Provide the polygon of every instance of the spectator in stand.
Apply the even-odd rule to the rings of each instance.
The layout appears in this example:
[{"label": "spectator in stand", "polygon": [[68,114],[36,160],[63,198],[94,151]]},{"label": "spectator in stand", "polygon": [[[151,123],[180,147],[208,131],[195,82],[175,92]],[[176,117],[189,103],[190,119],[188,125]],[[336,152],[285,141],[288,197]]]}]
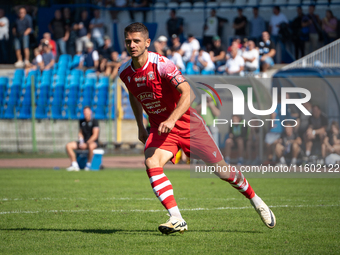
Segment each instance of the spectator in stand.
[{"label": "spectator in stand", "polygon": [[292,34],[293,35],[292,39],[294,44],[295,52],[295,58],[296,60],[304,56],[305,54],[305,41],[309,40],[308,33],[303,33],[302,26],[302,20],[304,16],[301,6],[297,6],[297,16],[293,21],[291,24]]},{"label": "spectator in stand", "polygon": [[275,44],[277,43],[280,29],[280,25],[283,23],[287,23],[288,24],[289,22],[287,18],[284,14],[280,12],[280,7],[278,6],[274,6],[273,9],[273,14],[270,19],[269,26],[269,31],[272,39]]},{"label": "spectator in stand", "polygon": [[242,120],[241,116],[234,115],[232,118],[233,125],[230,127],[229,136],[225,143],[225,160],[228,165],[230,162],[231,151],[233,147],[236,147],[238,151],[238,165],[242,165],[243,163],[244,148],[246,143],[247,135],[247,127],[245,127],[245,120]]},{"label": "spectator in stand", "polygon": [[238,49],[235,47],[231,48],[230,57],[227,61],[225,66],[221,66],[220,69],[225,70],[226,74],[231,75],[236,75],[238,76],[243,74],[244,66],[244,60],[238,53]]},{"label": "spectator in stand", "polygon": [[8,63],[8,49],[9,31],[9,21],[7,17],[5,17],[5,13],[3,9],[0,9],[0,63]]},{"label": "spectator in stand", "polygon": [[[304,143],[306,143],[305,139],[305,135],[307,130],[309,126],[309,120],[310,116],[303,114],[301,114],[298,119],[298,125],[297,127],[298,131],[297,131],[299,136],[300,136]],[[309,102],[305,102],[307,103],[303,103],[303,106],[310,112],[312,112],[312,104]]]},{"label": "spectator in stand", "polygon": [[[150,6],[150,0],[132,0],[131,3],[130,7],[133,8],[146,8]],[[135,17],[134,14],[140,11],[134,10],[130,10],[129,13],[130,13],[130,17],[132,21],[135,21]],[[143,10],[141,11],[143,14],[143,22],[145,23],[147,20],[147,10]]]},{"label": "spectator in stand", "polygon": [[265,23],[264,19],[260,16],[258,15],[259,11],[258,7],[254,7],[253,10],[253,15],[254,15],[250,22],[250,37],[256,44],[261,40],[262,32],[265,31]]},{"label": "spectator in stand", "polygon": [[175,48],[170,48],[172,49],[168,50],[168,57],[170,61],[172,61],[181,72],[185,72],[185,66],[183,62],[182,57],[177,51]]},{"label": "spectator in stand", "polygon": [[66,43],[66,45],[67,53],[73,56],[74,54],[75,56],[75,46],[76,36],[77,38],[76,32],[73,28],[74,19],[73,21],[73,19],[69,8],[64,8],[63,11],[63,19],[65,24],[68,28],[69,32],[69,38]]},{"label": "spectator in stand", "polygon": [[255,43],[251,40],[247,42],[247,50],[243,52],[242,56],[245,62],[245,65],[244,70],[250,72],[257,71],[255,70],[259,69],[259,52],[255,47]]},{"label": "spectator in stand", "polygon": [[242,51],[243,45],[241,43],[241,39],[238,37],[237,37],[233,39],[232,44],[228,47],[227,51],[228,55],[227,56],[227,60],[230,56],[230,53],[233,48],[239,49],[238,50],[238,55],[242,55]]},{"label": "spectator in stand", "polygon": [[[119,8],[124,8],[128,6],[128,1],[126,0],[110,0],[112,1],[107,1],[108,4],[105,6],[108,8],[112,7]],[[116,11],[110,11],[110,14],[113,21],[115,24],[118,20],[118,16],[119,10],[114,10]]]},{"label": "spectator in stand", "polygon": [[274,62],[273,57],[275,56],[276,52],[274,44],[270,39],[270,36],[268,32],[266,31],[265,30],[262,34],[262,39],[259,44],[260,64],[263,74],[262,75],[263,78],[267,78],[268,77],[266,73],[267,70],[274,65]]},{"label": "spectator in stand", "polygon": [[[18,16],[12,31],[15,38],[14,39],[14,44],[16,53],[17,61],[14,65],[18,68],[21,68],[25,66],[30,64],[29,59],[29,34],[31,33],[32,29],[32,20],[26,12],[26,9],[22,7],[22,8],[19,9]],[[23,62],[21,51],[22,47],[24,50],[24,55],[25,61]]]},{"label": "spectator in stand", "polygon": [[56,10],[54,15],[55,15],[51,22],[49,24],[49,29],[53,36],[56,41],[58,48],[60,54],[67,54],[66,47],[66,42],[68,41],[69,37],[69,28],[66,24],[64,19],[62,19],[62,15],[60,10]]},{"label": "spectator in stand", "polygon": [[[179,37],[180,41],[182,41],[183,35],[183,26],[184,22],[183,18],[176,16],[176,10],[174,9],[173,8],[170,12],[170,17],[167,22],[167,27],[168,35],[169,39],[173,34],[177,35]],[[172,44],[171,46],[173,46]]]},{"label": "spectator in stand", "polygon": [[243,39],[246,35],[246,30],[247,22],[248,22],[246,17],[243,15],[243,11],[242,8],[239,8],[237,9],[238,15],[239,16],[234,19],[233,27],[235,30],[235,36],[237,36]]},{"label": "spectator in stand", "polygon": [[95,44],[95,49],[97,49],[103,46],[104,44],[104,21],[101,17],[100,19],[100,11],[101,10],[98,9],[94,10],[94,17],[90,22],[89,29],[90,27],[91,32],[92,40]]},{"label": "spectator in stand", "polygon": [[42,45],[42,62],[38,63],[39,66],[41,71],[45,70],[49,70],[52,69],[55,62],[55,57],[52,52],[51,49],[50,45],[46,43],[45,43],[43,44]]},{"label": "spectator in stand", "polygon": [[286,165],[286,158],[292,158],[291,163],[291,165],[296,165],[298,156],[301,150],[301,146],[302,142],[301,138],[294,133],[294,129],[293,125],[289,124],[285,124],[284,132],[282,133],[280,138],[277,143],[275,148],[275,152],[277,157],[280,161],[279,165]]},{"label": "spectator in stand", "polygon": [[330,154],[335,153],[340,154],[340,135],[339,124],[335,121],[334,121],[331,123],[331,127],[327,135],[324,140],[323,144],[322,145],[322,157],[325,158]]},{"label": "spectator in stand", "polygon": [[94,44],[90,41],[89,40],[86,44],[87,53],[82,56],[79,64],[79,68],[87,70],[88,69],[92,69],[97,70],[99,66],[99,56],[98,51],[94,50]]},{"label": "spectator in stand", "polygon": [[88,17],[88,12],[85,10],[83,10],[81,14],[81,19],[73,25],[73,29],[77,32],[76,47],[76,51],[78,55],[81,55],[84,49],[84,44],[87,44],[90,40],[90,31],[89,29],[90,21]]},{"label": "spectator in stand", "polygon": [[212,50],[213,44],[213,38],[219,35],[220,33],[220,29],[224,27],[223,26],[224,22],[228,20],[216,16],[216,10],[212,8],[210,15],[205,21],[203,36],[203,41],[202,43],[205,48],[206,46],[206,48],[208,52]]},{"label": "spectator in stand", "polygon": [[195,67],[193,67],[196,72],[199,72],[203,74],[210,74],[210,73],[215,71],[215,66],[208,52],[207,52],[201,48],[199,51],[198,55],[195,57],[194,66]]},{"label": "spectator in stand", "polygon": [[172,49],[174,49],[177,53],[180,50],[181,46],[180,38],[175,34],[174,33],[171,37],[171,39]]},{"label": "spectator in stand", "polygon": [[112,62],[115,56],[114,57],[115,52],[111,44],[111,40],[109,36],[105,36],[104,39],[104,45],[98,49],[99,58],[100,62],[99,70],[107,76],[109,76],[112,72]]},{"label": "spectator in stand", "polygon": [[40,45],[45,44],[43,43],[48,44],[49,44],[52,52],[55,58],[57,55],[57,45],[55,41],[51,39],[51,34],[47,32],[43,34],[43,37],[41,41],[40,40]]},{"label": "spectator in stand", "polygon": [[157,40],[154,43],[154,47],[156,52],[161,55],[164,56],[166,56],[167,52],[168,49],[167,44],[168,39],[164,36],[163,35],[159,36]]},{"label": "spectator in stand", "polygon": [[306,156],[308,157],[310,156],[313,144],[314,143],[318,142],[322,145],[327,134],[326,132],[328,124],[328,121],[326,116],[322,113],[320,108],[318,105],[314,105],[312,109],[312,116],[309,117],[309,126],[306,132]]},{"label": "spectator in stand", "polygon": [[309,31],[309,41],[306,43],[307,53],[311,53],[319,48],[319,41],[322,35],[321,22],[321,21],[318,15],[314,14],[315,8],[314,4],[309,6],[309,11],[308,15],[305,15],[302,20],[302,27],[308,27]]},{"label": "spectator in stand", "polygon": [[189,34],[188,37],[187,41],[184,42],[181,47],[179,52],[182,56],[185,63],[185,64],[189,62],[194,62],[194,60],[197,54],[198,54],[198,50],[200,49],[200,45],[198,40],[191,34]]},{"label": "spectator in stand", "polygon": [[334,16],[331,10],[327,10],[326,12],[326,16],[322,21],[322,28],[324,41],[324,45],[328,44],[332,42],[336,39],[337,39],[337,25],[338,21],[337,20]]},{"label": "spectator in stand", "polygon": [[217,68],[225,64],[226,52],[224,47],[221,43],[221,40],[219,36],[215,36],[213,39],[213,46],[210,52],[211,59],[214,63],[216,67]]}]

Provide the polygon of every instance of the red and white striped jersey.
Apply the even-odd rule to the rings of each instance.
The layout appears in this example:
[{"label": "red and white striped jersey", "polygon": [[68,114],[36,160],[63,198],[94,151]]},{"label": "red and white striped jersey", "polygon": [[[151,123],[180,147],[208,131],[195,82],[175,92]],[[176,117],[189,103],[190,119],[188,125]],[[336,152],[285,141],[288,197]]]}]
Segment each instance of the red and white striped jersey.
[{"label": "red and white striped jersey", "polygon": [[[181,95],[176,88],[180,84],[185,81],[185,79],[175,65],[167,58],[156,53],[148,52],[148,59],[143,67],[136,69],[132,68],[132,60],[129,61],[121,66],[119,70],[119,76],[129,90],[137,99],[141,103],[144,110],[149,116],[151,127],[158,127],[160,123],[166,120],[174,110],[179,100]],[[174,129],[184,130],[190,128],[190,111],[195,111],[191,108],[177,121]]]}]

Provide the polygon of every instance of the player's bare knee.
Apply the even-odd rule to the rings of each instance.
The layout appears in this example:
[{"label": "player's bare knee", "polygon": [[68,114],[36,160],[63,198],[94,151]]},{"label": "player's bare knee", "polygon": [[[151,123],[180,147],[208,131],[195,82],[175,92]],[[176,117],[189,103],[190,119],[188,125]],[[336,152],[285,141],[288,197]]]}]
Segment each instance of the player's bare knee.
[{"label": "player's bare knee", "polygon": [[144,162],[147,169],[158,167],[159,167],[159,161],[153,157],[149,157],[145,159],[145,162]]}]

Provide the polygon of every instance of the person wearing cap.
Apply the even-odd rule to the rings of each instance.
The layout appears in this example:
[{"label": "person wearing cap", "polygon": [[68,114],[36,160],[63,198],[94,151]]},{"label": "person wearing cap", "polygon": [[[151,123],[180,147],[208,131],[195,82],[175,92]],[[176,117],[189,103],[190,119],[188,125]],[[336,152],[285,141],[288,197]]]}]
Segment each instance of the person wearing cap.
[{"label": "person wearing cap", "polygon": [[226,51],[224,47],[221,43],[221,40],[219,36],[214,36],[213,39],[213,44],[212,48],[209,53],[212,60],[217,68],[225,63]]},{"label": "person wearing cap", "polygon": [[167,21],[167,25],[168,37],[170,37],[175,34],[181,39],[183,36],[183,29],[184,19],[181,17],[176,16],[176,10],[174,9],[173,8],[170,12],[170,17]]},{"label": "person wearing cap", "polygon": [[86,43],[86,47],[87,53],[82,56],[80,60],[79,67],[80,68],[89,69],[93,69],[97,70],[97,69],[99,66],[99,56],[98,51],[94,50],[94,44],[90,41]]},{"label": "person wearing cap", "polygon": [[174,33],[171,37],[171,48],[173,48],[177,53],[180,50],[181,46],[180,38],[175,34]]},{"label": "person wearing cap", "polygon": [[156,52],[161,55],[164,56],[166,56],[166,53],[168,49],[167,44],[168,39],[164,35],[160,35],[162,36],[159,36],[157,40],[154,43],[154,47]]},{"label": "person wearing cap", "polygon": [[185,63],[192,62],[194,62],[194,60],[197,54],[198,54],[198,50],[200,49],[200,44],[198,40],[191,34],[189,34],[187,39],[182,45],[179,51],[179,52],[182,56]]},{"label": "person wearing cap", "polygon": [[237,9],[238,15],[234,20],[233,27],[235,30],[235,35],[240,37],[242,38],[246,36],[246,32],[247,18],[243,15],[243,11],[242,8],[239,8]]},{"label": "person wearing cap", "polygon": [[100,16],[100,11],[101,10],[97,9],[93,11],[94,17],[90,22],[90,23],[89,27],[91,31],[91,37],[96,47],[94,48],[98,49],[98,48],[103,46],[104,44],[104,39],[103,41],[104,33],[104,21]]}]

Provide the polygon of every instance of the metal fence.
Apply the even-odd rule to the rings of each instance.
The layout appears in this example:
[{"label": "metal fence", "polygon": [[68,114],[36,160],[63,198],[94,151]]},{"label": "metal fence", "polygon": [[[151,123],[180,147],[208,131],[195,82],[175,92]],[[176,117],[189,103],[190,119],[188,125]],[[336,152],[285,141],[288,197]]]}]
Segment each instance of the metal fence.
[{"label": "metal fence", "polygon": [[294,68],[309,67],[340,67],[340,39],[337,40],[323,47],[292,63],[281,69],[285,70]]}]

